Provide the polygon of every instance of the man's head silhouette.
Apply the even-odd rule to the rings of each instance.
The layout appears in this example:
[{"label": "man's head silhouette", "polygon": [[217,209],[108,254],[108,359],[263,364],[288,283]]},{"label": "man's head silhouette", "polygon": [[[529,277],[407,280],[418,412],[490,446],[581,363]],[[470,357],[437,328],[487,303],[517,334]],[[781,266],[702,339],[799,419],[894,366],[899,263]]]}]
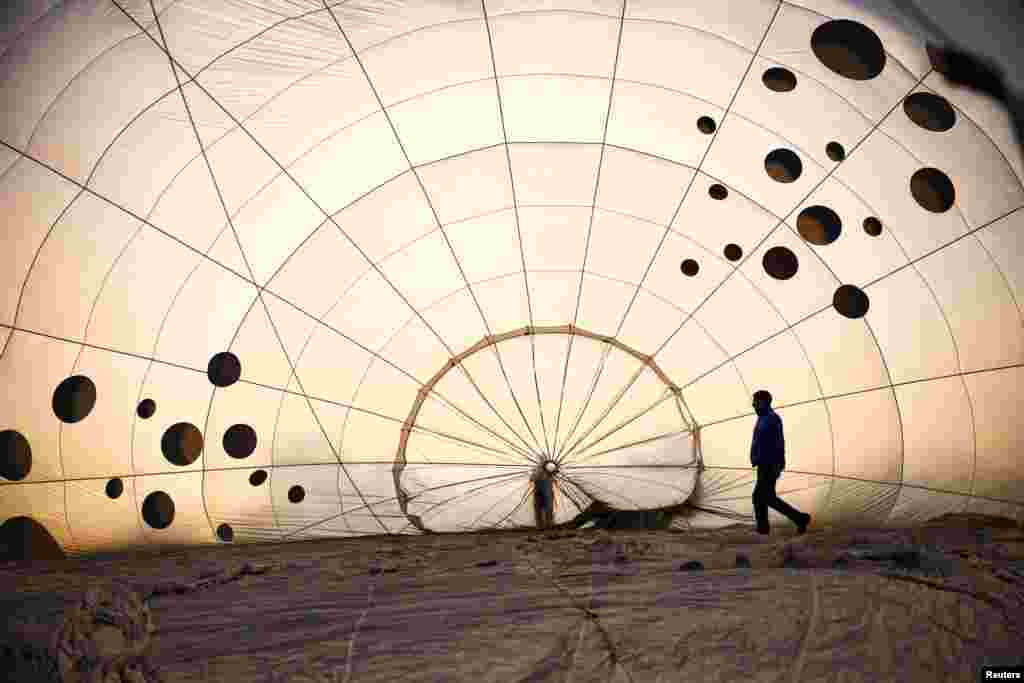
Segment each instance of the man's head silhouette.
[{"label": "man's head silhouette", "polygon": [[752,406],[757,414],[760,415],[767,413],[770,409],[772,400],[772,395],[767,390],[758,390],[753,395],[753,399]]}]

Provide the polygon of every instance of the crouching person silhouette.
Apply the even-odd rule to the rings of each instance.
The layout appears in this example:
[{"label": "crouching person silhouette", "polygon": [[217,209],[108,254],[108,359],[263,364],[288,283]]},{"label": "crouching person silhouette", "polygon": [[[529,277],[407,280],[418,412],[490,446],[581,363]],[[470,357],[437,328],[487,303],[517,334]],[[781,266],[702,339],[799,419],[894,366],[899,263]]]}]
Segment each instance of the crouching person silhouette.
[{"label": "crouching person silhouette", "polygon": [[757,468],[757,477],[753,495],[753,504],[758,534],[769,534],[768,507],[772,508],[785,516],[797,526],[799,533],[804,533],[811,519],[810,515],[797,510],[778,497],[776,491],[776,482],[785,468],[783,424],[781,418],[771,407],[772,396],[768,391],[760,390],[753,394],[753,407],[758,417],[754,431],[750,456],[752,466]]}]

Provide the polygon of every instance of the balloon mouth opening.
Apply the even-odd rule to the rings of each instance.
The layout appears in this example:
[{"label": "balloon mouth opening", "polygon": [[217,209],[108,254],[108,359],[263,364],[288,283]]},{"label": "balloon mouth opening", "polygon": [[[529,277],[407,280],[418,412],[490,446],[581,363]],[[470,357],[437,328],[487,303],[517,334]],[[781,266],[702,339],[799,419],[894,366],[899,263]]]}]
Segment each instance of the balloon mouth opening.
[{"label": "balloon mouth opening", "polygon": [[[444,381],[459,366],[472,366],[471,357],[492,347],[508,344],[509,353],[521,353],[525,342],[534,364],[559,370],[557,379],[575,376],[571,364],[568,374],[563,368],[569,360],[564,339],[575,339],[575,345],[594,345],[592,353],[608,357],[611,352],[617,352],[651,383],[664,385],[660,399],[639,415],[613,429],[603,424],[606,414],[594,421],[595,415],[579,413],[571,427],[567,416],[564,430],[545,435],[545,422],[541,421],[536,432],[526,423],[528,435],[512,426],[515,420],[501,420],[511,433],[487,431],[504,445],[487,451],[505,451],[502,460],[518,465],[517,472],[529,476],[528,491],[538,487],[544,496],[554,494],[552,480],[560,481],[565,503],[581,509],[598,498],[591,492],[588,478],[610,474],[593,467],[621,468],[634,465],[641,468],[651,455],[646,451],[659,448],[651,442],[692,432],[695,425],[681,401],[681,391],[651,356],[631,347],[614,337],[599,334],[572,324],[521,327],[486,336],[447,359],[431,378],[420,388],[405,420],[392,467],[392,475],[399,511],[421,532],[463,531],[530,524],[526,517],[516,517],[516,509],[491,514],[492,519],[477,519],[471,527],[454,522],[458,502],[440,511],[440,505],[430,507],[422,495],[431,491],[432,477],[443,477],[449,466],[489,467],[490,462],[448,463],[410,462],[407,450],[428,396],[435,392],[441,398],[451,386]],[[608,463],[592,463],[573,481],[562,472],[562,462],[584,462],[602,456]],[[648,414],[661,411],[649,424],[644,423],[626,438],[618,432]],[[642,462],[631,463],[620,451],[636,446],[642,451],[638,456]],[[611,497],[632,510],[639,502],[628,503],[631,494],[624,496]],[[552,360],[557,353],[562,363],[538,363],[536,358]],[[681,491],[670,486],[673,505]],[[693,463],[679,461],[679,467],[685,469]],[[551,424],[557,424],[558,418],[552,414]],[[604,442],[613,437],[622,443]],[[538,441],[537,433],[544,435],[544,440]],[[539,397],[537,408],[543,410]]]}]

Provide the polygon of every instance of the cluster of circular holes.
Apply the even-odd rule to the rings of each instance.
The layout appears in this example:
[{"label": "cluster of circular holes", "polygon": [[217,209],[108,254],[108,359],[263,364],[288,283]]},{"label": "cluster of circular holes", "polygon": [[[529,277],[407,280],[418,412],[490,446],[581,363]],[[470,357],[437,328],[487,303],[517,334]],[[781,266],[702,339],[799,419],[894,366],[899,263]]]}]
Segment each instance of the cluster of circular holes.
[{"label": "cluster of circular holes", "polygon": [[[807,242],[818,245],[827,245],[837,240],[842,230],[842,221],[835,211],[823,205],[813,205],[802,210],[797,218],[798,232]],[[799,269],[799,260],[792,250],[783,246],[777,246],[766,250],[761,263],[767,274],[776,280],[787,280],[795,276]],[[863,291],[852,285],[843,285],[836,290],[833,297],[833,308],[844,317],[856,319],[866,315],[869,305],[869,299]],[[867,217],[862,224],[867,235],[878,236],[883,232],[881,222],[875,217]],[[699,273],[699,265],[695,259],[687,259],[681,262],[680,268],[683,274],[692,277]],[[731,261],[742,259],[742,250],[738,245],[730,244],[725,249],[725,257]]]},{"label": "cluster of circular holes", "polygon": [[[833,210],[823,205],[805,208],[797,218],[798,230],[806,241],[819,245],[827,245],[837,240],[841,232],[841,220]],[[931,211],[946,211],[956,197],[952,185],[945,175],[935,169],[921,169],[912,180],[912,193],[916,189],[915,199]],[[828,51],[835,48],[845,52],[847,59],[863,53],[866,48],[871,55],[870,40],[864,42],[864,35],[875,35],[863,26],[867,34],[853,26],[856,22],[846,22],[836,26],[826,27],[818,34],[819,56],[832,54],[833,58],[840,53]],[[802,172],[802,161],[792,150],[781,148],[772,151],[765,157],[765,168],[768,175],[778,182],[789,183],[799,178]],[[799,266],[797,256],[786,247],[776,247],[766,251],[763,261],[764,270],[773,278],[784,280],[795,276]],[[765,85],[774,91],[785,92],[795,88],[796,78],[792,73],[782,67],[774,67],[765,71],[762,78]],[[846,151],[840,143],[833,141],[826,145],[826,156],[838,163],[846,158]],[[881,235],[881,223],[876,217],[870,217],[864,220],[864,230],[869,236]],[[688,259],[681,263],[681,272],[692,277],[700,271],[696,260]],[[724,199],[728,194],[724,186],[715,183],[708,191],[714,199]],[[733,261],[741,259],[742,251],[736,244],[726,247],[726,258]],[[837,294],[838,300],[843,302],[867,300],[862,291],[855,300],[848,294]],[[856,313],[860,307],[855,303],[836,305],[837,310]],[[879,72],[884,64],[884,51],[881,51],[881,64],[864,66],[860,74],[868,73],[876,67]],[[853,41],[847,46],[829,45],[830,40],[834,42],[845,36]],[[851,65],[835,62],[835,70],[839,73]],[[859,76],[848,71],[847,75],[852,78]]]},{"label": "cluster of circular holes", "polygon": [[698,130],[705,135],[709,135],[714,133],[717,127],[715,120],[708,116],[701,116],[697,121]]},{"label": "cluster of circular holes", "polygon": [[[876,77],[884,67],[886,58],[883,46],[875,33],[864,25],[848,20],[837,20],[824,23],[814,31],[811,41],[812,50],[821,62],[833,71],[845,77],[857,80],[865,80]],[[783,67],[771,67],[762,74],[762,81],[766,87],[777,92],[789,92],[796,88],[797,78],[790,70]],[[781,182],[791,182],[800,176],[799,159],[794,156],[786,159],[775,159],[772,167],[766,162],[766,169],[771,177]],[[845,160],[846,152],[842,144],[835,140],[826,144],[825,152],[828,158],[836,164]],[[918,103],[917,110],[923,109]]]},{"label": "cluster of circular holes", "polygon": [[[783,67],[771,67],[762,74],[762,81],[767,88],[776,92],[788,92],[795,89],[797,81],[796,76],[789,70]],[[798,156],[794,155],[785,160],[777,158],[772,160],[773,167],[769,167],[769,160],[766,158],[766,169],[771,177],[781,182],[791,182],[799,176],[801,170]],[[825,149],[827,157],[836,163],[845,160],[846,154],[843,145],[835,141],[828,142]],[[796,164],[792,162],[796,157]]]},{"label": "cluster of circular holes", "polygon": [[[832,71],[846,78],[857,80],[867,80],[877,77],[885,67],[886,57],[884,47],[876,33],[866,26],[856,21],[842,19],[827,21],[816,28],[811,37],[811,47],[818,60]],[[915,93],[904,100],[904,108],[908,116],[918,124],[930,130],[948,130],[956,121],[951,105],[942,98],[928,93]],[[800,160],[794,153],[784,154],[785,150],[774,150],[765,161],[766,172],[776,181],[787,183],[795,181],[801,174]],[[795,74],[786,68],[778,66],[769,68],[762,73],[762,82],[769,89],[776,92],[789,92],[796,88],[797,80]],[[840,142],[833,141],[826,145],[826,156],[837,164],[846,159],[846,151]]]},{"label": "cluster of circular holes", "polygon": [[886,65],[886,54],[881,41],[875,32],[861,23],[846,19],[826,21],[815,29],[811,37],[811,47],[818,60],[832,71],[846,78],[854,80],[867,80],[877,77]]},{"label": "cluster of circular holes", "polygon": [[[55,389],[52,400],[53,413],[64,423],[73,424],[85,419],[95,407],[97,396],[96,387],[91,379],[83,375],[77,375],[64,379]],[[204,443],[202,434],[196,426],[186,422],[179,422],[166,429],[161,440],[161,449],[167,461],[179,466],[186,466],[194,462],[202,454]],[[0,434],[0,476],[11,481],[20,481],[29,475],[32,463],[31,447],[27,439],[17,430],[2,430]],[[142,512],[144,521],[152,528],[163,529],[170,526],[174,517],[174,502],[166,492],[156,490],[145,497]],[[254,452],[258,441],[255,430],[247,424],[235,424],[224,433],[223,443],[225,451],[233,458],[246,458]],[[207,372],[209,380],[218,387],[228,387],[239,380],[241,369],[239,358],[230,352],[221,352],[212,357]],[[136,413],[140,419],[150,419],[156,413],[156,402],[147,397],[137,404]],[[112,478],[105,484],[105,493],[111,499],[118,499],[124,493],[124,481],[119,478]],[[248,479],[252,487],[261,485],[269,478],[266,470],[255,470]],[[221,524],[217,529],[217,537],[228,543],[235,537],[229,524]],[[290,488],[288,496],[292,503],[301,502],[305,496],[304,488],[297,485]],[[30,518],[26,517],[21,519],[34,523]]]},{"label": "cluster of circular holes", "polygon": [[781,183],[791,183],[797,180],[802,172],[802,163],[798,155],[789,149],[780,148],[770,151],[763,162],[767,174],[774,180]]}]

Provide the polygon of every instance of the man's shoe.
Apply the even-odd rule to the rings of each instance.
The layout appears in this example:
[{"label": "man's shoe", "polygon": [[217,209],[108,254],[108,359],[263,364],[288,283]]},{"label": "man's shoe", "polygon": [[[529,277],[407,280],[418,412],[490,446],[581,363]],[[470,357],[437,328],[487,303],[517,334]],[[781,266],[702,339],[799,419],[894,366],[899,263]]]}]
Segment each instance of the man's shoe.
[{"label": "man's shoe", "polygon": [[804,534],[811,520],[811,515],[807,513],[804,513],[804,521],[798,525],[798,534]]}]

